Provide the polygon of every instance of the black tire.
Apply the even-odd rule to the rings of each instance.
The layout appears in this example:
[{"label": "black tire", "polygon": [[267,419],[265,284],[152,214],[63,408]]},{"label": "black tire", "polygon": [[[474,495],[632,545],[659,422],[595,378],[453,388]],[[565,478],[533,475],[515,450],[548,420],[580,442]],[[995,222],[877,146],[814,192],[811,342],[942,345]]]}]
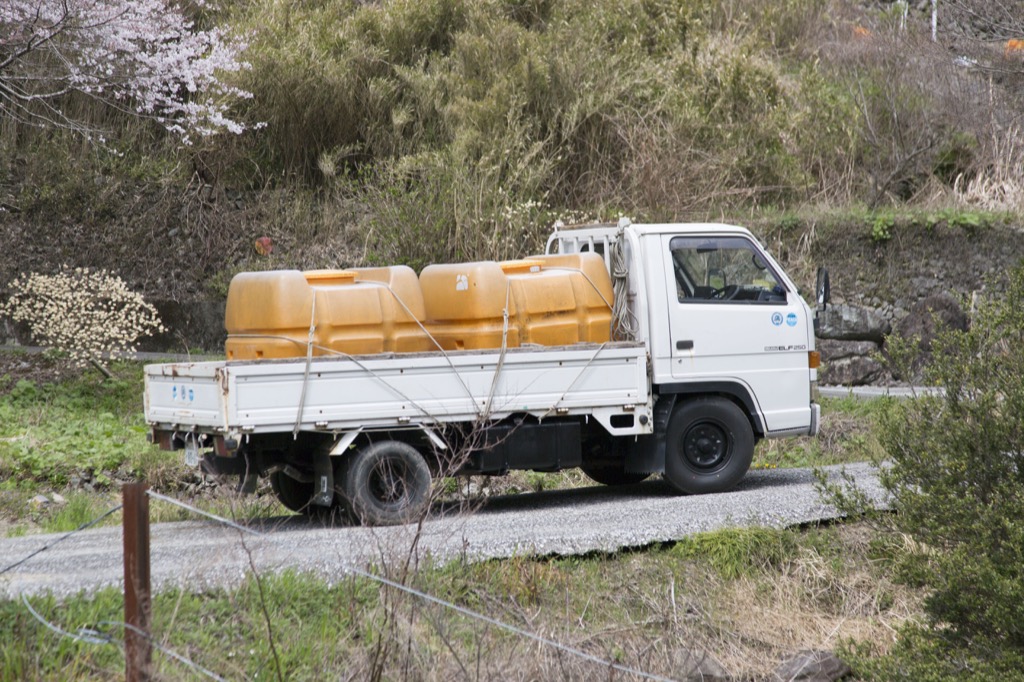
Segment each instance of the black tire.
[{"label": "black tire", "polygon": [[278,470],[270,475],[270,481],[272,489],[281,504],[292,511],[312,516],[314,511],[311,501],[314,490],[314,483],[299,481]]},{"label": "black tire", "polygon": [[400,524],[416,520],[425,512],[430,500],[431,476],[427,463],[419,452],[411,445],[398,441],[382,441],[365,446],[352,455],[342,468],[341,484],[349,511],[355,521],[371,526]]},{"label": "black tire", "polygon": [[584,463],[580,467],[587,476],[596,482],[604,485],[613,486],[629,485],[639,483],[647,479],[652,474],[646,473],[631,473],[624,470],[623,463]]},{"label": "black tire", "polygon": [[749,468],[752,460],[755,440],[750,422],[741,408],[725,398],[710,397],[686,401],[676,407],[669,424],[666,440],[665,476],[668,482],[680,492],[694,494],[721,492],[729,490],[739,483]]}]

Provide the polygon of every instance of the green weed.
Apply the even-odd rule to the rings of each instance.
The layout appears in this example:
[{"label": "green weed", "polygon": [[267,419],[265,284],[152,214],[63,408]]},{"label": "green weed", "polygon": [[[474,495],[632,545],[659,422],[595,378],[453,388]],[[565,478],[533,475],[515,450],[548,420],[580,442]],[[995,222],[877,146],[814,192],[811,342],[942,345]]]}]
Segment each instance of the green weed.
[{"label": "green weed", "polygon": [[[116,504],[115,502],[98,498],[94,495],[76,493],[68,496],[65,504],[56,507],[54,511],[44,516],[41,524],[44,532],[52,533],[65,532],[74,530],[91,521]],[[119,517],[110,523],[120,523]]]},{"label": "green weed", "polygon": [[38,485],[62,487],[75,481],[102,489],[111,486],[116,476],[131,475],[138,470],[140,460],[154,449],[146,441],[146,430],[141,411],[142,379],[141,365],[133,363],[115,363],[112,367],[114,379],[103,381],[97,374],[86,372],[60,383],[42,384],[21,380],[0,398],[0,476],[18,488],[31,489]]},{"label": "green weed", "polygon": [[733,579],[759,572],[775,570],[795,555],[796,543],[791,533],[774,529],[753,527],[729,529],[696,535],[679,541],[671,551],[683,559],[704,561],[725,579]]},{"label": "green weed", "polygon": [[890,215],[879,215],[871,221],[870,237],[873,242],[881,244],[887,242],[892,239],[893,234],[892,232],[895,226],[895,219]]}]

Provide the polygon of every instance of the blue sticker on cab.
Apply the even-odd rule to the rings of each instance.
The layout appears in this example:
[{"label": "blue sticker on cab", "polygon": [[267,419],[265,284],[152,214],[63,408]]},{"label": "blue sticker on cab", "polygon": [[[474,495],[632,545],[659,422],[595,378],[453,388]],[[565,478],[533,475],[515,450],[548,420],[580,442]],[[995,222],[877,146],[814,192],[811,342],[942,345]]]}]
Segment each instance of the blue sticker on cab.
[{"label": "blue sticker on cab", "polygon": [[787,315],[786,320],[787,325],[791,327],[795,327],[797,325],[798,319],[796,314],[791,312]]},{"label": "blue sticker on cab", "polygon": [[779,312],[774,312],[771,317],[771,321],[774,326],[781,326],[783,322],[783,315]]}]

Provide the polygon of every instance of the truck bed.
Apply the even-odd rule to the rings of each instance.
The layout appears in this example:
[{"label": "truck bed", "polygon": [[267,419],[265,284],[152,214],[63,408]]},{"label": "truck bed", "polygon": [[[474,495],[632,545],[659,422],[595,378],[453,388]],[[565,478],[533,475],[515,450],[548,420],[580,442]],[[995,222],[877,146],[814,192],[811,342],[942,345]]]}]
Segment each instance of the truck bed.
[{"label": "truck bed", "polygon": [[591,415],[615,434],[650,433],[651,419],[612,419],[613,415],[650,415],[646,346],[633,342],[493,350],[327,357],[274,360],[221,361],[151,365],[145,368],[145,416],[150,426],[160,429],[229,434],[391,428],[504,417],[525,412],[540,418],[556,415]]}]

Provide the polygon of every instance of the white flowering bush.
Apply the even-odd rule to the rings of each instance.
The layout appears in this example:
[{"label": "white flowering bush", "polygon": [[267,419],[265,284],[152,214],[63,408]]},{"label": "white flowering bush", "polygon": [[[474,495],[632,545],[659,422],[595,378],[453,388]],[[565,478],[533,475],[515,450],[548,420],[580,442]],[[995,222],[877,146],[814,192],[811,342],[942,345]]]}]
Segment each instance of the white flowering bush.
[{"label": "white flowering bush", "polygon": [[92,363],[105,371],[105,359],[123,353],[135,352],[138,338],[165,331],[155,308],[144,300],[142,295],[129,289],[123,280],[105,270],[84,268],[66,268],[55,274],[30,273],[19,276],[10,284],[10,297],[0,310],[13,320],[27,325],[35,341],[67,352],[72,362],[77,365]]}]

